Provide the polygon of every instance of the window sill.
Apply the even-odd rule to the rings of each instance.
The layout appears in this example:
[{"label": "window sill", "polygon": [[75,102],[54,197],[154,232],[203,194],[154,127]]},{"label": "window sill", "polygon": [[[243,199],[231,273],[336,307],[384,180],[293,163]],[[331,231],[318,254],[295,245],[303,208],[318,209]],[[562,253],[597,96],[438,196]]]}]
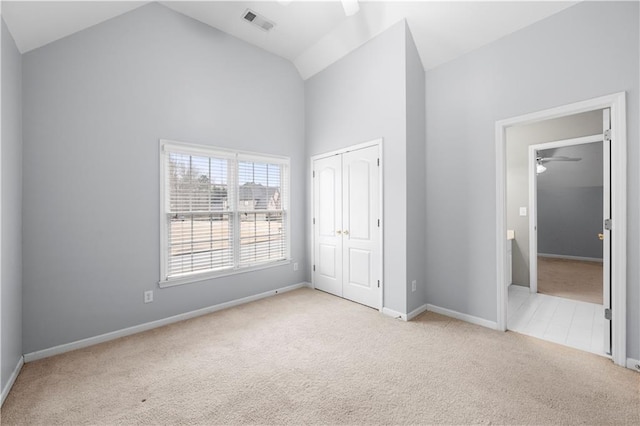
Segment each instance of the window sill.
[{"label": "window sill", "polygon": [[231,269],[222,271],[200,273],[187,276],[172,278],[165,280],[159,281],[158,284],[160,288],[165,288],[198,282],[210,280],[218,278],[262,270],[285,265],[292,263],[290,259],[286,259],[280,261],[263,264],[235,269]]}]

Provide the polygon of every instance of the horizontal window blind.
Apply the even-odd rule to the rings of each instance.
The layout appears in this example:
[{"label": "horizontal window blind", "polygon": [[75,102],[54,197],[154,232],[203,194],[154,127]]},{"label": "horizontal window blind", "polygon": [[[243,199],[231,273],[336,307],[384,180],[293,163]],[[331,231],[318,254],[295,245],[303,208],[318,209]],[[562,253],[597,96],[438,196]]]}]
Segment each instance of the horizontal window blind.
[{"label": "horizontal window blind", "polygon": [[288,159],[240,153],[172,143],[162,145],[162,162],[164,178],[162,194],[164,208],[162,234],[164,245],[162,264],[163,281],[203,273],[225,272],[287,259],[289,255],[288,212]]},{"label": "horizontal window blind", "polygon": [[286,213],[283,207],[283,194],[286,190],[283,177],[284,171],[284,165],[253,161],[238,161],[238,210],[240,214],[240,248],[239,261],[240,265],[248,265],[257,264],[273,260],[284,259],[286,255]]}]

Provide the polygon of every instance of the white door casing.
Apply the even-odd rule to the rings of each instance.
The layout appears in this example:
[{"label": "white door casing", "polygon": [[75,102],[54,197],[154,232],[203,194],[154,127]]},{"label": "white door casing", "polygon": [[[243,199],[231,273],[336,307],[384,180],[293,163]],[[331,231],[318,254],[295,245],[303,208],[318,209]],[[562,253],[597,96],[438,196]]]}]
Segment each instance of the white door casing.
[{"label": "white door casing", "polygon": [[[611,217],[611,146],[610,131],[611,127],[610,116],[610,109],[603,109],[603,219],[602,234],[604,235],[603,244],[603,305],[606,311],[611,309],[611,244],[612,232],[604,225]],[[611,354],[611,339],[612,323],[605,315],[604,340],[605,353]]]},{"label": "white door casing", "polygon": [[614,363],[623,366],[627,366],[626,349],[626,327],[627,317],[626,313],[627,253],[627,172],[626,93],[621,92],[497,121],[495,125],[496,171],[496,251],[497,297],[497,329],[505,332],[507,319],[506,256],[506,143],[506,129],[511,126],[522,125],[584,112],[609,108],[611,125],[611,216],[614,238],[610,239],[611,253],[611,356]]},{"label": "white door casing", "polygon": [[313,256],[312,281],[315,288],[378,309],[382,309],[382,235],[381,170],[380,163],[381,141],[374,141],[312,158],[313,182]]}]

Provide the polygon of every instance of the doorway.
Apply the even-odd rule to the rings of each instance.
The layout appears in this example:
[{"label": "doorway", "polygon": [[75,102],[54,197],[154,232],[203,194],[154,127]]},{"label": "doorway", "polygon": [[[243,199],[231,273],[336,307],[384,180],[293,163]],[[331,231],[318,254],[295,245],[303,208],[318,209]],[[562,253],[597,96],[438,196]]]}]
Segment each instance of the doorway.
[{"label": "doorway", "polygon": [[378,309],[382,309],[382,258],[381,187],[380,158],[381,148],[379,140],[372,143],[363,144],[339,151],[312,157],[313,201],[313,255],[312,280],[314,288]]},{"label": "doorway", "polygon": [[[506,167],[507,129],[518,126],[542,122],[583,113],[606,109],[610,110],[610,131],[601,133],[601,138],[610,141],[611,167],[610,173],[611,181],[611,212],[608,223],[602,225],[608,236],[609,248],[611,256],[611,272],[609,276],[611,285],[610,306],[600,314],[611,327],[611,357],[616,364],[625,366],[626,360],[626,142],[625,93],[611,95],[550,109],[496,122],[496,135],[497,171],[496,176],[498,196],[496,209],[498,297],[498,328],[506,331],[509,308],[509,287],[507,257],[507,247],[510,242],[507,238],[507,172]],[[519,212],[524,216],[528,215],[526,209]]]},{"label": "doorway", "polygon": [[[531,210],[529,223],[530,245],[530,285],[531,291],[604,305],[604,298],[609,299],[610,255],[610,236],[603,227],[605,219],[610,218],[610,149],[608,141],[603,141],[603,134],[529,146],[529,203]],[[609,110],[601,112],[608,117]]]},{"label": "doorway", "polygon": [[[609,182],[609,156],[603,151],[608,148],[601,134],[528,146],[529,184],[529,265],[530,271],[529,289],[513,282],[509,289],[509,297],[507,329],[601,355],[610,355],[610,322],[604,318],[604,300],[609,301],[610,252],[604,249],[609,237],[602,228],[604,218],[610,215]],[[590,131],[594,123],[584,123],[575,116],[560,121],[564,128],[573,127],[577,131]],[[603,115],[608,116],[608,110],[583,115],[597,125]]]}]

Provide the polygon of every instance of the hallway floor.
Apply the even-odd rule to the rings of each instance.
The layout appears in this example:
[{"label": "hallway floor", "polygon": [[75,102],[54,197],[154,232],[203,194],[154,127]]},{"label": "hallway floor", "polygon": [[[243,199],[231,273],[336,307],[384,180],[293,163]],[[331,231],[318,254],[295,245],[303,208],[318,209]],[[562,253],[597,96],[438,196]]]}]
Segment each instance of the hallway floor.
[{"label": "hallway floor", "polygon": [[584,261],[564,259],[560,259],[538,256],[538,292],[557,297],[579,300],[602,305],[603,301],[603,264],[599,262]]},{"label": "hallway floor", "polygon": [[508,317],[507,328],[513,331],[600,355],[604,355],[604,332],[605,328],[604,309],[602,305],[541,294],[531,294],[528,287],[510,285],[508,295]]}]

